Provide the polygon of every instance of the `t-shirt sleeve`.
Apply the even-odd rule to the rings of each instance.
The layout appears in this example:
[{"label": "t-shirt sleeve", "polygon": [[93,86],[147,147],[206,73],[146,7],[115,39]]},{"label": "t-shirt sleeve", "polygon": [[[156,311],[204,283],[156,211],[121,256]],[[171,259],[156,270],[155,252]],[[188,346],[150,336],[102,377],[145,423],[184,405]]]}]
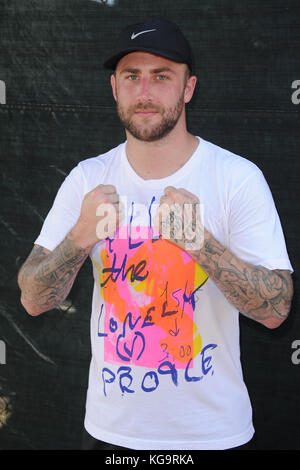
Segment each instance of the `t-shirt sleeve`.
[{"label": "t-shirt sleeve", "polygon": [[84,195],[85,187],[84,175],[79,165],[73,169],[65,179],[59,189],[52,206],[43,224],[40,234],[34,243],[42,246],[51,251],[57,247],[76,223],[80,214],[81,206]]},{"label": "t-shirt sleeve", "polygon": [[233,253],[245,261],[255,265],[260,265],[272,270],[275,269],[284,269],[293,271],[288,254],[281,224],[270,189],[262,173],[257,167],[257,171],[251,173],[233,194],[230,203],[229,226],[229,238],[230,248]]}]

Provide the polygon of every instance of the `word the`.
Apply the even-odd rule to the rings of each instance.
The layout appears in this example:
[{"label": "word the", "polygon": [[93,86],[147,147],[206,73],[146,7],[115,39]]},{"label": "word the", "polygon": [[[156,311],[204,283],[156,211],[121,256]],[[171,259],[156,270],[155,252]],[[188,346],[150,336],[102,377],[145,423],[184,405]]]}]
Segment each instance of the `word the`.
[{"label": "word the", "polygon": [[6,89],[5,82],[1,80],[0,81],[0,104],[6,104]]},{"label": "word the", "polygon": [[293,364],[296,365],[300,364],[300,340],[294,340],[291,347],[293,348],[291,349],[295,349],[295,350],[292,355],[291,358]]},{"label": "word the", "polygon": [[4,342],[5,341],[0,340],[0,364],[6,364],[6,346]]},{"label": "word the", "polygon": [[[141,389],[145,392],[153,392],[159,387],[159,377],[163,375],[169,375],[173,384],[178,387],[178,372],[174,364],[169,361],[164,361],[159,366],[156,371],[152,370],[146,372],[140,385]],[[120,366],[116,373],[106,367],[102,368],[103,391],[104,395],[107,396],[107,384],[115,383],[116,375],[118,373],[119,385],[122,395],[126,393],[135,393],[133,386],[134,379],[132,375],[132,368],[128,366]],[[197,382],[203,379],[209,372],[213,373],[211,361],[212,361],[212,356],[206,356],[207,351],[210,349],[214,349],[218,346],[215,344],[209,344],[203,348],[201,352],[201,369],[202,375],[196,376],[191,376],[189,370],[192,359],[189,360],[185,369],[184,378],[186,382]]]},{"label": "word the", "polygon": [[291,87],[294,89],[296,89],[297,90],[293,92],[291,98],[293,104],[298,105],[300,102],[300,80],[294,80],[292,83]]}]

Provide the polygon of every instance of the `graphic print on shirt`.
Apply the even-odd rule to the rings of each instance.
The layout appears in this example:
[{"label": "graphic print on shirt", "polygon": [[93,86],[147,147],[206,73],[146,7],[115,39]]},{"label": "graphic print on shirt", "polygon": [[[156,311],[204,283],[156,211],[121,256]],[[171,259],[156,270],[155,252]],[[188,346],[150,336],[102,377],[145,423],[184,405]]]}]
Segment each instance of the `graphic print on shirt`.
[{"label": "graphic print on shirt", "polygon": [[114,238],[105,240],[101,245],[100,263],[93,259],[93,263],[97,267],[103,303],[99,317],[103,330],[99,335],[103,336],[104,344],[104,361],[111,364],[140,366],[148,368],[156,368],[167,361],[179,369],[185,369],[188,363],[192,368],[194,359],[202,349],[202,343],[200,333],[194,321],[194,311],[201,289],[209,277],[196,262],[183,250],[169,241],[159,238],[153,227],[140,227],[138,236],[136,229],[134,239],[131,236],[131,225],[126,227],[122,226],[122,236],[116,233]]}]

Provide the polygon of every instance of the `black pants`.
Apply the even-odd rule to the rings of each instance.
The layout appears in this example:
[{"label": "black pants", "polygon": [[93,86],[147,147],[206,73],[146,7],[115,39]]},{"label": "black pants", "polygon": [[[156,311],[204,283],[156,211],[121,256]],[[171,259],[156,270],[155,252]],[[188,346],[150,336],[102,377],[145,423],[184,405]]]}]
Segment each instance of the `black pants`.
[{"label": "black pants", "polygon": [[[82,445],[81,450],[129,450],[128,448],[115,445],[98,440],[93,437],[84,429],[82,439]],[[226,450],[256,450],[255,439],[253,438],[249,442],[243,445]]]}]

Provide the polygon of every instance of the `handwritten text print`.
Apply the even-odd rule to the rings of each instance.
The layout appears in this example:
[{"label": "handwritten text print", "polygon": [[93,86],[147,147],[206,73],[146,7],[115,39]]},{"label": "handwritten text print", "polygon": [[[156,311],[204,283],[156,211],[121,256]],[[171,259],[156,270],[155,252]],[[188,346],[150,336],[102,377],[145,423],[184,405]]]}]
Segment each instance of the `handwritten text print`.
[{"label": "handwritten text print", "polygon": [[[138,386],[145,392],[153,392],[159,387],[159,375],[169,375],[173,385],[178,386],[178,372],[174,364],[168,361],[162,362],[156,370],[151,370],[146,372],[141,382]],[[103,391],[104,395],[107,396],[107,384],[114,383],[118,375],[120,390],[122,394],[135,392],[134,385],[135,387],[133,376],[130,374],[133,372],[131,367],[127,366],[120,366],[116,372],[106,367],[102,369]],[[184,374],[184,380],[187,382],[197,382],[201,380],[210,372],[213,374],[212,363],[212,356],[208,355],[208,351],[216,348],[217,344],[209,344],[203,348],[201,352],[201,374],[197,376],[196,375],[192,376],[189,371],[191,360],[188,361]]]},{"label": "handwritten text print", "polygon": [[[148,369],[139,385],[144,392],[156,391],[162,376],[169,376],[173,385],[178,386],[178,370],[184,371],[184,380],[188,382],[200,381],[212,368],[211,362],[212,357],[206,355],[207,351],[216,348],[217,344],[209,344],[203,348],[200,334],[194,320],[194,312],[202,289],[208,279],[207,275],[184,250],[173,244],[156,236],[151,227],[151,216],[148,227],[144,225],[139,231],[135,226],[135,236],[132,240],[132,215],[127,230],[127,237],[107,239],[103,245],[100,254],[101,262],[98,266],[100,287],[104,302],[101,307],[98,319],[98,337],[104,340],[104,359],[107,363],[119,365],[117,370],[107,367],[102,370],[103,391],[106,396],[108,384],[118,381],[122,393],[134,393],[136,387],[133,366],[140,366]],[[201,375],[193,377],[190,371],[197,356],[201,358]]]}]

